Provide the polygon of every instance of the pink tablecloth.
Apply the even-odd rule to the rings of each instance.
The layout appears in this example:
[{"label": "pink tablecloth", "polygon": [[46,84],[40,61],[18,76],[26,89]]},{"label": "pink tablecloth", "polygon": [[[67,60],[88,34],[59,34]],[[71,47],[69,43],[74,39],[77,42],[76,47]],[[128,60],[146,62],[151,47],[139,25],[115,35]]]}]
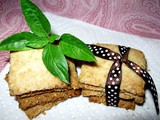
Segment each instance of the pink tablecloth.
[{"label": "pink tablecloth", "polygon": [[[109,29],[127,33],[141,36],[145,37],[154,38],[160,39],[160,1],[158,0],[31,0],[35,3],[45,12],[51,12],[55,14],[67,17],[81,20],[89,23]],[[8,36],[16,32],[24,31],[29,30],[22,15],[19,0],[1,0],[0,3],[0,40],[2,40]],[[0,52],[0,72],[4,66],[8,61],[9,57],[7,52]]]}]

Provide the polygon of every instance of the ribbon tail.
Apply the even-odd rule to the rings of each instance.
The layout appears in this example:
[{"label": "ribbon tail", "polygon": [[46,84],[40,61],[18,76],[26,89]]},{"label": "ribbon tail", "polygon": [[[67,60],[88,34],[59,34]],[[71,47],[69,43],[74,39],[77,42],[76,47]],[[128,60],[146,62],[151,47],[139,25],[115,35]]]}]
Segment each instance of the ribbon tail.
[{"label": "ribbon tail", "polygon": [[141,77],[143,78],[144,81],[145,79],[147,90],[148,88],[151,92],[154,102],[157,114],[159,114],[159,110],[158,97],[157,90],[154,82],[152,78],[147,71],[142,69],[140,66],[135,63],[131,61],[128,60],[125,62],[128,67],[130,68]]}]

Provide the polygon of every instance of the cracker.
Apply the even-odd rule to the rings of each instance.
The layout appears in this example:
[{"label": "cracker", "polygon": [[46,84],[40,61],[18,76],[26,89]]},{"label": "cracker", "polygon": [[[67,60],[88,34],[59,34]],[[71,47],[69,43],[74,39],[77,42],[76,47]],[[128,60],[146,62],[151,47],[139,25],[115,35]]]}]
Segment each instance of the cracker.
[{"label": "cracker", "polygon": [[[35,49],[37,50],[33,50],[16,52],[11,53],[10,66],[10,70],[7,78],[8,80],[10,92],[11,95],[20,95],[25,93],[29,93],[33,91],[37,91],[51,89],[61,89],[68,88],[68,85],[60,80],[56,77],[51,74],[46,68],[43,63],[42,58],[42,50],[44,49]],[[68,62],[69,64],[70,79],[72,82],[72,79],[76,80],[77,78],[77,77],[74,64],[70,61]],[[74,83],[73,85],[75,89],[76,87],[76,83]]]},{"label": "cracker", "polygon": [[[135,108],[135,104],[133,100],[128,100],[128,101],[121,99],[120,99],[118,104],[118,108],[119,107],[127,109],[131,109],[134,110]],[[89,100],[90,102],[99,103],[99,104],[102,103],[106,105],[106,101],[105,97],[89,97]]]},{"label": "cracker", "polygon": [[22,99],[23,98],[32,97],[36,95],[39,95],[45,93],[58,92],[63,92],[67,90],[68,89],[51,89],[47,90],[35,91],[32,92],[19,95],[16,95],[16,100]]},{"label": "cracker", "polygon": [[[120,96],[119,94],[120,99],[127,100],[125,101],[131,100],[135,100],[133,101],[137,104],[142,104],[144,101],[144,95],[143,97],[137,96],[126,92],[122,93],[124,92],[120,92]],[[82,94],[83,96],[94,97],[104,97],[105,96],[105,92],[94,91],[90,90],[82,90]]]},{"label": "cracker", "polygon": [[51,109],[51,108],[61,102],[65,101],[67,98],[60,98],[56,100],[56,101],[48,103],[42,105],[38,105],[30,108],[26,110],[25,111],[26,114],[29,119],[32,119],[36,117],[40,114],[47,110]]},{"label": "cracker", "polygon": [[28,109],[29,108],[33,107],[37,105],[42,105],[50,102],[54,102],[58,99],[63,98],[69,98],[78,96],[82,93],[81,92],[80,90],[75,90],[71,89],[73,90],[67,90],[63,92],[49,92],[38,95],[33,96],[31,97],[23,98],[18,100],[19,104],[19,107],[24,110]]},{"label": "cracker", "polygon": [[[107,76],[112,64],[113,64],[113,61],[107,60],[97,57],[96,56],[97,62],[95,63],[86,63],[82,64],[81,72],[80,75],[79,79],[80,83],[84,85],[85,87],[85,88],[90,85],[90,88],[94,90],[96,90],[93,88],[98,87],[95,89],[101,90],[99,91],[104,91],[106,80]],[[122,79],[120,89],[121,92],[125,92],[133,94],[139,96],[144,96],[144,91],[145,81],[133,71],[129,68],[123,63],[122,66]],[[144,69],[146,68],[146,60],[143,53],[141,51],[131,48],[129,54],[128,59],[136,63],[141,67]],[[98,45],[109,48],[114,51],[119,53],[118,46],[116,45],[98,44]]]}]

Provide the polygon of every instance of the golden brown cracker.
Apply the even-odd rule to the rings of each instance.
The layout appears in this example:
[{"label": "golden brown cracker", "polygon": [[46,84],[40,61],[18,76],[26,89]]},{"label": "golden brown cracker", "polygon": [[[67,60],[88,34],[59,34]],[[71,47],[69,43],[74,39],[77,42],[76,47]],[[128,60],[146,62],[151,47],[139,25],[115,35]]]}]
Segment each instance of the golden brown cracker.
[{"label": "golden brown cracker", "polygon": [[58,92],[63,92],[69,89],[50,89],[48,90],[34,91],[32,92],[19,95],[16,95],[16,100],[18,100],[24,98],[31,97],[37,95],[39,95],[45,93]]},{"label": "golden brown cracker", "polygon": [[[11,95],[19,95],[30,92],[35,91],[57,88],[59,89],[63,89],[68,87],[68,85],[60,80],[56,77],[51,74],[46,68],[43,63],[42,58],[42,50],[44,49],[35,49],[37,50],[33,50],[16,52],[11,53],[10,66],[10,70],[8,76],[8,80],[10,92]],[[72,79],[76,80],[77,78],[77,77],[74,64],[71,63],[73,62],[68,62],[69,64],[70,79]],[[75,85],[74,87],[76,88]]]},{"label": "golden brown cracker", "polygon": [[[142,104],[144,101],[144,96],[138,96],[125,92],[124,93],[122,92],[121,91],[119,95],[120,99],[129,100],[135,100],[133,101],[137,104]],[[90,90],[82,90],[82,95],[84,96],[93,97],[91,96],[95,97],[93,96],[97,97],[101,97],[105,96],[105,92],[102,92]]]},{"label": "golden brown cracker", "polygon": [[53,102],[60,98],[67,98],[79,96],[81,93],[81,91],[79,90],[75,90],[71,89],[73,90],[67,90],[63,92],[49,92],[38,95],[36,95],[34,96],[21,99],[18,100],[19,104],[19,107],[24,110],[28,109],[29,108],[37,105],[41,105],[51,102]]},{"label": "golden brown cracker", "polygon": [[[128,100],[128,101],[121,99],[120,99],[118,104],[118,108],[119,107],[127,109],[133,109],[134,110],[135,109],[135,105],[134,101],[129,100],[131,101]],[[89,100],[90,102],[99,103],[99,104],[102,103],[106,105],[106,98],[104,97],[89,97]]]},{"label": "golden brown cracker", "polygon": [[[86,88],[88,84],[89,85],[94,89],[92,90],[97,90],[104,91],[105,86],[107,77],[112,64],[113,64],[113,61],[107,60],[97,57],[96,56],[97,62],[95,63],[84,63],[82,66],[80,75],[79,80],[82,84],[81,86]],[[124,91],[138,96],[144,96],[144,89],[145,81],[139,76],[129,68],[123,63],[122,66],[122,79],[120,89],[123,93]],[[131,48],[129,54],[128,59],[136,63],[140,66],[145,69],[146,67],[146,61],[144,55],[141,51]],[[116,45],[98,44],[104,47],[107,47],[116,52],[118,52],[118,46]],[[97,87],[99,88],[94,88]]]},{"label": "golden brown cracker", "polygon": [[70,86],[69,84],[68,89],[72,89],[70,88],[75,89],[79,89],[80,88],[79,85],[79,80],[77,75],[76,68],[74,62],[74,60],[73,59],[69,59],[69,57],[67,62],[68,62],[69,69],[70,67],[69,71],[70,81]]},{"label": "golden brown cracker", "polygon": [[52,103],[52,102],[41,105],[38,105],[30,108],[26,110],[25,111],[25,112],[29,119],[32,119],[37,117],[37,116],[45,111],[50,109],[54,106],[61,102],[62,102],[68,98],[60,98],[58,99]]}]

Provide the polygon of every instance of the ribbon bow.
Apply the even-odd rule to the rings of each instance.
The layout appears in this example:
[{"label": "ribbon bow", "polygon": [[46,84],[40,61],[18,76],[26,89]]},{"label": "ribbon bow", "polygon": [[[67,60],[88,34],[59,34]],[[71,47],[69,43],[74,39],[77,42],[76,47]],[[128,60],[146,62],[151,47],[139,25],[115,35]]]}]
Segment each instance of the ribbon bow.
[{"label": "ribbon bow", "polygon": [[110,49],[95,45],[89,44],[87,45],[93,53],[94,55],[107,60],[111,60],[114,61],[114,62],[111,67],[107,78],[105,87],[106,95],[106,101],[107,105],[112,106],[113,106],[117,107],[119,102],[119,97],[120,87],[122,76],[122,72],[121,67],[123,62],[124,63],[132,70],[144,80],[146,84],[146,87],[151,91],[152,97],[153,97],[156,110],[157,114],[159,114],[158,96],[156,88],[154,82],[152,78],[147,71],[142,69],[140,66],[133,62],[129,60],[128,61],[128,56],[130,48],[128,47],[122,46],[118,46],[119,48],[120,54],[115,52],[111,50]]}]

